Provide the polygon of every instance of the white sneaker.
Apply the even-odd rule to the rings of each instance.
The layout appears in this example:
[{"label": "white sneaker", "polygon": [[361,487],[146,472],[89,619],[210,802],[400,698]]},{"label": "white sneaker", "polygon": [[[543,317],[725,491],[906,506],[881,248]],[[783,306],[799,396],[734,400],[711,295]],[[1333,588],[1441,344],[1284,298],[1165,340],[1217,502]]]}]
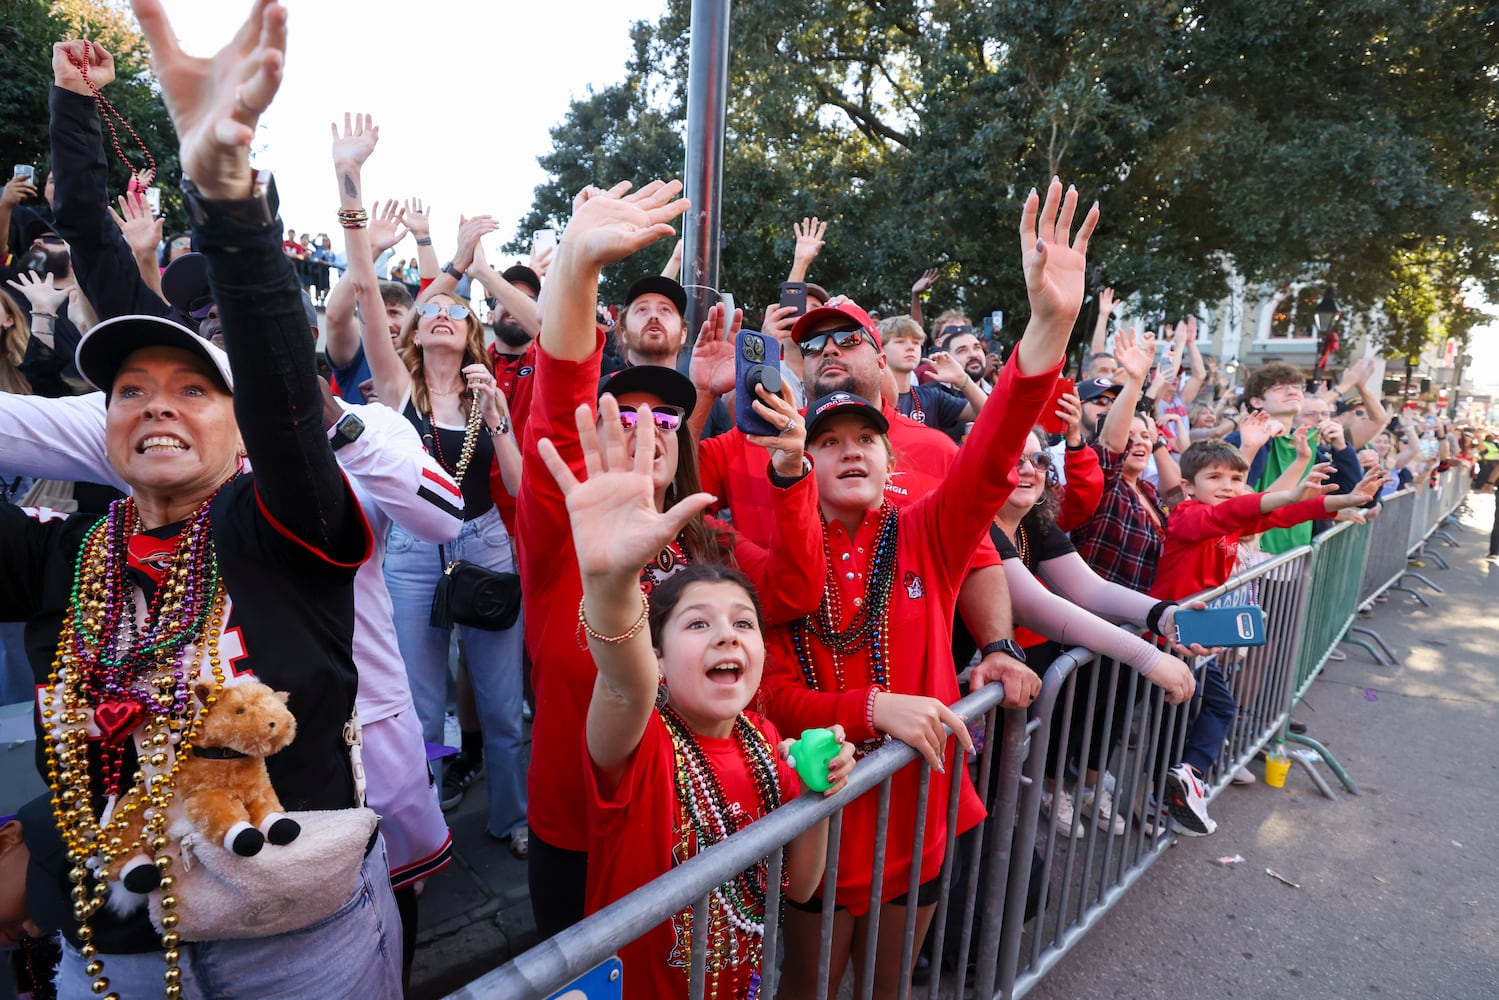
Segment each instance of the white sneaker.
[{"label": "white sneaker", "polygon": [[1085,815],[1091,815],[1097,828],[1110,833],[1115,836],[1122,836],[1126,830],[1124,817],[1115,813],[1112,795],[1108,788],[1100,787],[1084,790],[1081,797],[1081,807]]},{"label": "white sneaker", "polygon": [[1216,831],[1216,822],[1208,816],[1206,807],[1205,788],[1194,770],[1187,763],[1180,763],[1169,770],[1166,781],[1166,806],[1175,826],[1188,835],[1205,836]]},{"label": "white sneaker", "polygon": [[1054,816],[1059,829],[1069,834],[1074,838],[1081,839],[1085,833],[1084,826],[1075,822],[1073,799],[1069,791],[1061,790],[1055,793],[1043,793],[1043,806],[1050,815]]},{"label": "white sneaker", "polygon": [[1241,767],[1236,770],[1231,780],[1231,784],[1242,786],[1255,784],[1258,778],[1246,767]]}]

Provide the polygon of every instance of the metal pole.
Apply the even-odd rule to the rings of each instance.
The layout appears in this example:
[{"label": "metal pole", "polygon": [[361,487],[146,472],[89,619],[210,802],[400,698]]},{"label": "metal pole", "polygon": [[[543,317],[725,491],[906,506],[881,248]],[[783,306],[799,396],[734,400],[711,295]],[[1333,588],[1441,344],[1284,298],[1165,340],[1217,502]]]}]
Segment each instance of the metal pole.
[{"label": "metal pole", "polygon": [[682,228],[684,242],[681,280],[688,293],[686,323],[688,345],[693,342],[709,307],[717,300],[712,291],[718,288],[721,215],[721,192],[728,76],[730,0],[692,0],[688,91],[686,149],[684,172],[685,194],[692,206],[683,219]]}]

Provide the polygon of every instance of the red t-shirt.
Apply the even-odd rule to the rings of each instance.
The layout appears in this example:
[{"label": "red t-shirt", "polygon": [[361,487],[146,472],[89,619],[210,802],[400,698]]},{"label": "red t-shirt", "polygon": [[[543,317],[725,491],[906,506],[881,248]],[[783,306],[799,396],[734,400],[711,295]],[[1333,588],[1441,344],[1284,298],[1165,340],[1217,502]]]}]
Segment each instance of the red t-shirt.
[{"label": "red t-shirt", "polygon": [[[959,587],[967,573],[969,558],[1015,484],[1015,464],[1024,450],[1025,436],[1047,404],[1061,366],[1038,376],[1020,377],[1013,362],[1002,369],[999,382],[945,479],[937,488],[900,509],[894,584],[888,609],[887,687],[892,693],[929,696],[951,705],[960,696],[950,654],[951,642],[951,625]],[[873,677],[868,648],[842,657],[842,691],[837,680],[830,651],[805,630],[803,641],[819,690],[805,684],[795,653],[790,624],[773,629],[762,691],[768,716],[787,733],[839,722],[850,739],[858,743],[879,736],[866,725],[865,706]],[[835,902],[858,916],[868,910],[878,797],[869,793],[849,805],[844,814]],[[931,773],[920,870],[923,883],[937,876],[945,854],[949,787],[954,775],[961,775],[958,833],[974,827],[984,814],[961,756],[948,740],[946,774]],[[842,627],[858,612],[875,548],[880,512],[872,509],[851,536],[836,519],[826,526],[827,546],[841,593]],[[918,770],[909,766],[894,777],[888,823],[883,891],[887,901],[908,891],[915,828]]]},{"label": "red t-shirt", "polygon": [[[589,858],[585,913],[591,914],[675,867],[673,849],[680,837],[677,825],[680,806],[674,779],[674,751],[669,731],[658,713],[652,712],[639,746],[612,794],[601,793],[597,768],[585,768]],[[619,949],[625,1000],[664,1000],[688,995],[691,933],[680,912]],[[696,737],[718,776],[727,801],[739,807],[748,822],[761,817],[761,804],[747,762],[735,738]],[[751,972],[758,971],[747,955],[748,936],[742,935],[736,959],[720,972],[718,996],[726,1000],[745,996]],[[777,756],[777,773],[782,803],[790,802],[801,792],[795,772]],[[747,715],[773,748],[782,739],[773,725],[753,713]]]},{"label": "red t-shirt", "polygon": [[1180,600],[1229,580],[1235,566],[1241,536],[1328,517],[1323,498],[1313,498],[1280,508],[1268,515],[1260,514],[1261,493],[1251,493],[1214,505],[1188,500],[1173,509],[1166,527],[1166,537],[1151,594],[1162,599]]},{"label": "red t-shirt", "polygon": [[[517,442],[523,441],[522,432],[529,418],[536,360],[536,346],[534,340],[520,356],[502,354],[492,344],[489,349],[489,356],[499,389],[507,400],[513,433]],[[490,491],[492,499],[510,535],[514,537],[516,530],[516,500],[505,487],[497,460],[492,465],[490,473]]]},{"label": "red t-shirt", "polygon": [[[596,403],[603,339],[599,337],[592,356],[576,363],[553,358],[538,346],[532,409],[522,440],[524,475],[517,506],[519,569],[525,603],[525,640],[533,665],[533,686],[536,698],[528,782],[528,825],[549,845],[572,851],[588,850],[588,824],[584,784],[585,758],[579,743],[596,674],[589,652],[578,640],[578,608],[582,590],[565,500],[536,448],[540,438],[549,438],[577,477],[585,474],[574,414],[577,405]],[[825,581],[826,563],[818,517],[815,477],[807,475],[789,488],[771,490],[777,534],[769,547],[753,544],[717,522],[709,521],[732,547],[734,561],[759,591],[767,626],[796,619],[816,609]]]}]

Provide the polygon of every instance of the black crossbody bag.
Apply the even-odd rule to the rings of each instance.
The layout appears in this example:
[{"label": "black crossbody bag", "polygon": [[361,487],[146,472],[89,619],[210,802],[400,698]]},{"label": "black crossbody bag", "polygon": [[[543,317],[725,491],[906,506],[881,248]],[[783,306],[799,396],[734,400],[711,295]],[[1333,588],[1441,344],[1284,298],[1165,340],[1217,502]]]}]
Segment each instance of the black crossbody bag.
[{"label": "black crossbody bag", "polygon": [[446,630],[457,624],[493,631],[500,631],[513,627],[519,615],[521,604],[520,577],[514,573],[490,571],[470,562],[446,559],[443,547],[438,545],[439,557],[442,572],[435,589],[429,619],[430,626]]}]

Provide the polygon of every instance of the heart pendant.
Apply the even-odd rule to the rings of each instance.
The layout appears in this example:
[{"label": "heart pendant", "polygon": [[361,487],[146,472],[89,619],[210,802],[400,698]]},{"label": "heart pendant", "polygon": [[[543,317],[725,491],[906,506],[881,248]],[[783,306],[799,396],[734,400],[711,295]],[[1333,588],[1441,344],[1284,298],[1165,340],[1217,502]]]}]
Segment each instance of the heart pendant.
[{"label": "heart pendant", "polygon": [[143,707],[134,700],[102,702],[94,710],[94,720],[105,741],[111,744],[120,744],[143,716]]}]

